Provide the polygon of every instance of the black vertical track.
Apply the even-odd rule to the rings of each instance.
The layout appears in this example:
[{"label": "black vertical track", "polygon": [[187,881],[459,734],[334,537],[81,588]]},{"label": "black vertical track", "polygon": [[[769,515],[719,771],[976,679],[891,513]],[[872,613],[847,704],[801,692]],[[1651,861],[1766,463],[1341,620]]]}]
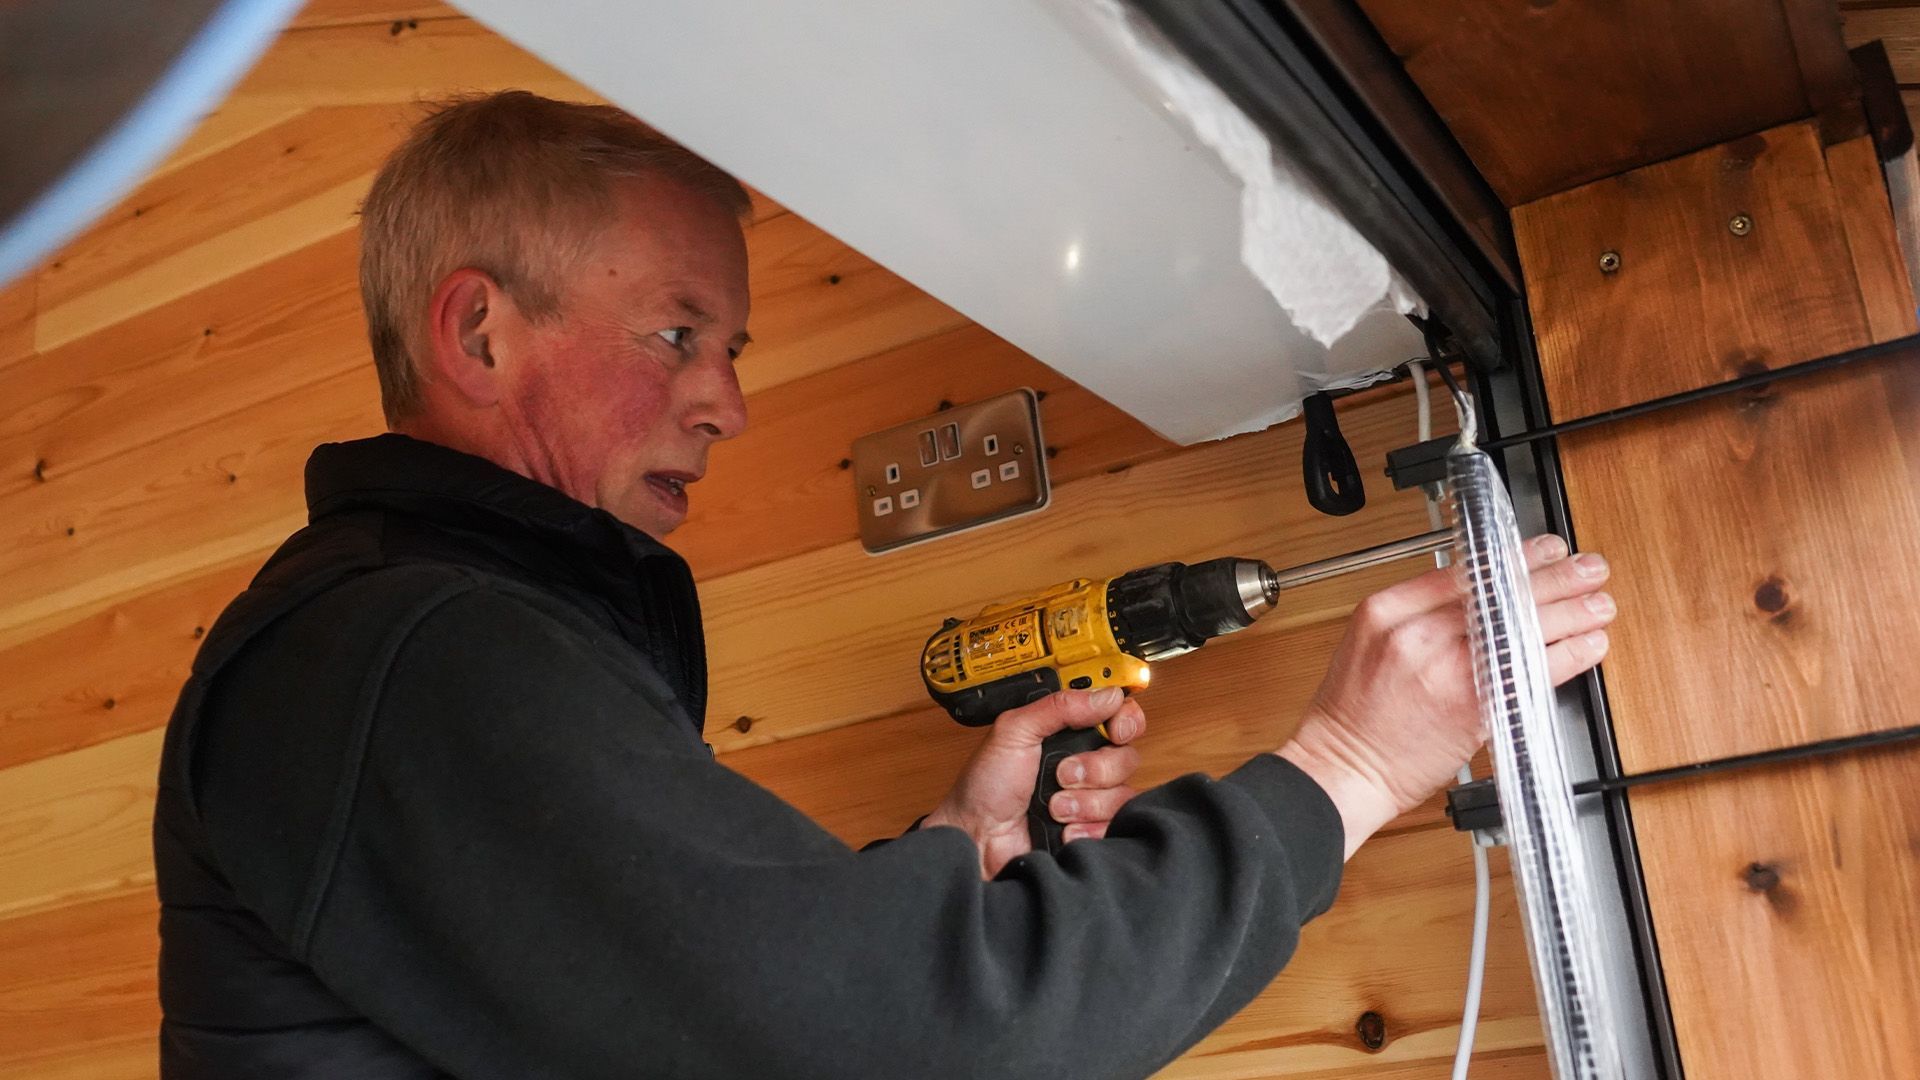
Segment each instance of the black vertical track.
[{"label": "black vertical track", "polygon": [[[1655,1068],[1661,1080],[1684,1080],[1677,1042],[1627,791],[1616,789],[1600,793],[1612,843],[1616,871],[1640,976],[1640,988],[1652,1037]],[[1508,351],[1509,368],[1520,389],[1526,431],[1551,423],[1529,317],[1523,299],[1515,298],[1504,313],[1504,344]],[[1580,680],[1598,774],[1603,780],[1623,776],[1604,683],[1597,669],[1588,671]],[[1570,518],[1555,438],[1530,442],[1548,526],[1577,550],[1577,536]],[[1483,392],[1481,412],[1491,415],[1491,398]],[[1482,431],[1497,438],[1497,429]],[[1504,469],[1505,452],[1497,455]]]}]

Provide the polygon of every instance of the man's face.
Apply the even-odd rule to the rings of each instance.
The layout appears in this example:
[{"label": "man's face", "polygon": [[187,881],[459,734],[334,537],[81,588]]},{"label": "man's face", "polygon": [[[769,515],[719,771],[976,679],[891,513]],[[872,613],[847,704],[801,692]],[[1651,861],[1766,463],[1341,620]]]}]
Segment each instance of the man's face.
[{"label": "man's face", "polygon": [[689,508],[686,488],[705,475],[710,445],[741,433],[747,417],[733,362],[747,342],[748,291],[746,250],[740,225],[723,205],[675,181],[649,178],[623,182],[613,216],[591,251],[560,284],[560,315],[541,324],[513,318],[503,330],[516,361],[501,372],[509,381],[502,407],[520,457],[531,476],[654,536],[665,536],[683,521]]}]

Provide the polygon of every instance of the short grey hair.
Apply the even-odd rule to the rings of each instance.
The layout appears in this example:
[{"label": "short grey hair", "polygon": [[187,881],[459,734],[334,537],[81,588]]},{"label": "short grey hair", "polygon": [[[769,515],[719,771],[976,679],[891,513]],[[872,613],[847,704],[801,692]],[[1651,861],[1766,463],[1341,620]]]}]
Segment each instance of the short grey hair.
[{"label": "short grey hair", "polygon": [[617,108],[552,100],[518,89],[436,103],[382,166],[361,208],[360,285],[383,406],[389,424],[413,414],[420,402],[417,346],[423,346],[424,315],[433,292],[448,273],[466,266],[487,272],[536,321],[560,312],[559,282],[592,243],[596,227],[614,207],[616,179],[644,175],[666,176],[708,196],[744,220],[752,204],[736,179]]}]

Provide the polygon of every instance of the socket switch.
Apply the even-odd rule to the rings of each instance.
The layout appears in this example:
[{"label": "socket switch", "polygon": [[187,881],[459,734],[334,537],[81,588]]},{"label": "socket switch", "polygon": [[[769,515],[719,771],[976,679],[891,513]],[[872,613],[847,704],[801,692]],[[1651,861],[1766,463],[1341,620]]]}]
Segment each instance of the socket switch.
[{"label": "socket switch", "polygon": [[856,439],[851,457],[860,535],[868,552],[878,553],[1045,507],[1050,497],[1037,397],[1031,390],[1019,389]]}]

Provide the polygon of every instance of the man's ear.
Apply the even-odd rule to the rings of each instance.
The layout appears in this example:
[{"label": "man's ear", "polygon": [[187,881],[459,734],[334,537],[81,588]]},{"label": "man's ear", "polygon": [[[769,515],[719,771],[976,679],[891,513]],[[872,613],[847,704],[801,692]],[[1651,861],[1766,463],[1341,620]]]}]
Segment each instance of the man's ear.
[{"label": "man's ear", "polygon": [[430,301],[428,333],[429,362],[433,375],[447,384],[470,406],[483,408],[496,404],[502,394],[494,352],[494,337],[513,306],[499,286],[486,272],[464,267],[449,274],[436,289]]}]

